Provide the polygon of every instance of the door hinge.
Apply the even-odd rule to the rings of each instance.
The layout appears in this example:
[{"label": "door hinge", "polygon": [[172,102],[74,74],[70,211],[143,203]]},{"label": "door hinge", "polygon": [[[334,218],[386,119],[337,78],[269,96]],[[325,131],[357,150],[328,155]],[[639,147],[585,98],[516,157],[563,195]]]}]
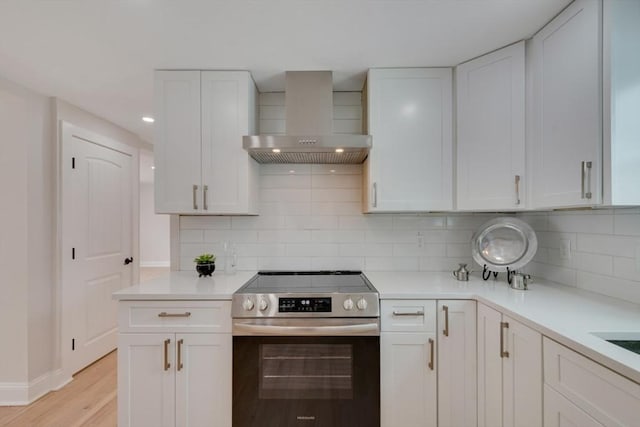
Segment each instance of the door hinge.
[{"label": "door hinge", "polygon": [[72,259],[75,260],[75,248],[72,248]]},{"label": "door hinge", "polygon": [[72,169],[75,169],[75,157],[72,157]]},{"label": "door hinge", "polygon": [[72,341],[72,351],[75,351],[75,338],[73,338]]}]

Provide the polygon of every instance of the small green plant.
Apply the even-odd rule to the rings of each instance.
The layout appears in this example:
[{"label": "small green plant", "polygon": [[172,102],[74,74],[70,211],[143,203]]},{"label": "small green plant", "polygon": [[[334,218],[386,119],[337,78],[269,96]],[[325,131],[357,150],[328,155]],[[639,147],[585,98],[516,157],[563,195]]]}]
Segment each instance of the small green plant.
[{"label": "small green plant", "polygon": [[198,256],[194,259],[194,262],[198,264],[205,264],[214,263],[217,257],[213,254],[207,253],[205,253]]}]

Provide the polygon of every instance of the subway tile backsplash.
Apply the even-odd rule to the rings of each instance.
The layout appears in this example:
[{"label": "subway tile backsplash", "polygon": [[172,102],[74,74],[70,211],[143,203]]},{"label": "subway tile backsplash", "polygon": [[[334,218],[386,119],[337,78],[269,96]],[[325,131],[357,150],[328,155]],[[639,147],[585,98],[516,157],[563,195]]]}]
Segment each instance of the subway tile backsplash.
[{"label": "subway tile backsplash", "polygon": [[[460,213],[432,214],[361,214],[362,167],[358,165],[311,165],[275,164],[261,166],[261,188],[260,215],[251,217],[205,216],[180,216],[180,269],[193,270],[193,258],[204,251],[217,254],[219,269],[224,267],[223,241],[231,241],[237,248],[239,270],[274,269],[358,269],[373,271],[452,271],[460,261],[472,265],[470,241],[475,230],[483,223],[499,214]],[[640,209],[603,209],[591,211],[529,212],[515,215],[531,224],[538,236],[539,248],[534,261],[525,269],[533,276],[640,303]],[[560,249],[569,244],[570,252],[568,258]]]},{"label": "subway tile backsplash", "polygon": [[199,216],[180,216],[180,268],[186,270],[193,269],[193,257],[202,252],[214,252],[218,257],[219,269],[224,266],[223,241],[231,241],[236,245],[238,257],[238,268],[242,270],[269,269],[354,269],[408,271],[453,271],[459,262],[471,263],[470,239],[477,226],[497,215],[491,214],[387,214],[365,215],[361,213],[362,193],[362,165],[274,165],[261,165],[260,216],[251,217]]}]

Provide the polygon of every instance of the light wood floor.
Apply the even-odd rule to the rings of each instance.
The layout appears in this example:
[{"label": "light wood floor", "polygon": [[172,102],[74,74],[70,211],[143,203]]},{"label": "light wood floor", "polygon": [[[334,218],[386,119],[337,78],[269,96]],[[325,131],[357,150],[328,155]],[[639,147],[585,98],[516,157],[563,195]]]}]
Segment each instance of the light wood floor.
[{"label": "light wood floor", "polygon": [[117,406],[116,389],[117,385],[116,350],[76,374],[73,381],[58,391],[51,392],[28,406],[0,407],[0,426],[23,427],[78,427],[82,426],[103,427],[114,427],[117,423]]}]

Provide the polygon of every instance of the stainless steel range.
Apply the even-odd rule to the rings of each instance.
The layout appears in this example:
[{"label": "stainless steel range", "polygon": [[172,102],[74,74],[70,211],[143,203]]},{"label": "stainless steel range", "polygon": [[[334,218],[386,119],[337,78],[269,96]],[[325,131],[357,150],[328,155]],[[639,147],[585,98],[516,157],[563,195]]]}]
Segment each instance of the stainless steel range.
[{"label": "stainless steel range", "polygon": [[376,290],[362,273],[357,271],[308,271],[302,272],[268,271],[259,273],[234,294],[232,303],[233,331],[233,427],[298,426],[330,427],[339,425],[374,427],[380,425],[379,366],[379,297]]}]

